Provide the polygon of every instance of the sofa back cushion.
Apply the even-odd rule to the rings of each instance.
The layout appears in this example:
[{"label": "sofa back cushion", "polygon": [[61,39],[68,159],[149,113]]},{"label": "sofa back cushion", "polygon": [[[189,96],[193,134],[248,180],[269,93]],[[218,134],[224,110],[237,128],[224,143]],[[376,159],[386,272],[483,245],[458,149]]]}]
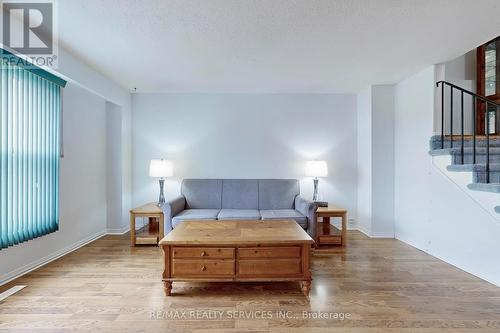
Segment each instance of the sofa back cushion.
[{"label": "sofa back cushion", "polygon": [[294,202],[295,198],[300,192],[298,180],[292,179],[262,179],[258,180],[254,179],[183,179],[181,187],[181,194],[186,198],[186,209],[259,209],[263,210],[280,209],[294,209]]},{"label": "sofa back cushion", "polygon": [[265,179],[263,180],[259,180],[259,209],[263,210],[280,209],[293,209],[295,197],[300,194],[299,184],[298,180],[292,179]]},{"label": "sofa back cushion", "polygon": [[224,179],[222,185],[222,209],[258,209],[258,180],[252,179]]},{"label": "sofa back cushion", "polygon": [[186,198],[186,209],[220,209],[222,202],[222,180],[218,179],[183,179],[181,187],[181,194]]}]

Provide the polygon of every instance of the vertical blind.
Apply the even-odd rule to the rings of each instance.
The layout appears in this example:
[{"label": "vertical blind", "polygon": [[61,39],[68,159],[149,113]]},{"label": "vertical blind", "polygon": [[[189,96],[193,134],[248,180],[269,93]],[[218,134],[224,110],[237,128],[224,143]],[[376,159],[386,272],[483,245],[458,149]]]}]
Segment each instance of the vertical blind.
[{"label": "vertical blind", "polygon": [[1,63],[1,92],[0,145],[1,149],[0,170],[0,249],[14,245],[58,230],[59,220],[59,169],[60,145],[61,89],[60,85],[15,64],[9,62],[0,57]]}]

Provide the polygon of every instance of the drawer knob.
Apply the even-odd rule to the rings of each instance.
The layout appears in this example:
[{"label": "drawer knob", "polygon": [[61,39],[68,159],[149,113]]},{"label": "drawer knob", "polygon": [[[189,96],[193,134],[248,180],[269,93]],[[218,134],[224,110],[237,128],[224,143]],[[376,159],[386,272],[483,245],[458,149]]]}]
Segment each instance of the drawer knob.
[{"label": "drawer knob", "polygon": [[201,271],[206,271],[207,268],[204,266],[202,266]]},{"label": "drawer knob", "polygon": [[201,256],[207,256],[207,254],[204,250],[201,254]]}]

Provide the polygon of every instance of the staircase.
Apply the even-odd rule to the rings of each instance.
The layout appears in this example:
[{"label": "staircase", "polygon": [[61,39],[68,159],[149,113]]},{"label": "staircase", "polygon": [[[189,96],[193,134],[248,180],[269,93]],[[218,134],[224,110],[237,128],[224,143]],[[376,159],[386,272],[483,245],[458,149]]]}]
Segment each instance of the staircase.
[{"label": "staircase", "polygon": [[[441,135],[435,135],[430,140],[430,156],[450,156],[452,163],[445,168],[450,172],[467,172],[472,174],[472,183],[468,184],[467,188],[474,191],[500,193],[500,136],[492,134],[480,135],[476,133],[476,103],[484,103],[486,110],[496,109],[496,115],[500,116],[499,112],[500,106],[493,101],[445,81],[441,81],[436,84],[441,93]],[[464,133],[464,110],[464,96],[468,96],[468,101],[472,101],[473,119],[472,133]],[[458,94],[460,101],[460,107],[454,110],[453,96]],[[445,87],[451,101],[445,105]],[[499,205],[495,207],[495,212],[500,214],[500,195],[498,199]],[[490,133],[490,124],[486,121],[485,132]],[[454,129],[458,120],[459,128]]]}]

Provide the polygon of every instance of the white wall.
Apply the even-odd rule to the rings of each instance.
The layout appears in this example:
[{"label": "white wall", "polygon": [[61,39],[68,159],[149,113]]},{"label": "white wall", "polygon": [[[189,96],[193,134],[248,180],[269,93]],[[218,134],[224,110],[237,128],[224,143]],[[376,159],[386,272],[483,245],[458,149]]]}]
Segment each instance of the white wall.
[{"label": "white wall", "polygon": [[126,230],[129,224],[128,213],[131,207],[132,185],[131,162],[132,158],[131,143],[131,94],[125,89],[119,86],[101,74],[90,68],[62,48],[59,48],[59,62],[58,75],[60,75],[69,81],[116,105],[121,111],[121,132],[121,143],[122,145],[121,164],[122,191],[121,224],[120,228]]},{"label": "white wall", "polygon": [[397,84],[395,91],[395,230],[397,238],[443,260],[495,284],[500,286],[500,266],[493,264],[497,262],[500,251],[500,224],[475,201],[435,167],[428,153],[428,141],[433,132],[434,84],[436,77],[434,67],[430,67]]},{"label": "white wall", "polygon": [[[471,81],[476,82],[477,77],[476,76],[477,64],[476,57],[477,53],[476,49],[475,49],[463,55],[445,63],[445,76],[446,80],[452,83],[459,85],[465,81]],[[475,83],[471,91],[475,92],[476,88]]]},{"label": "white wall", "polygon": [[[452,83],[469,91],[476,92],[476,71],[477,67],[476,60],[476,51],[475,49],[457,58],[438,65],[439,73],[435,75],[437,80],[444,80]],[[464,134],[472,134],[473,124],[473,118],[472,97],[466,94],[464,96]],[[453,123],[454,129],[454,134],[459,134],[461,130],[461,93],[455,89],[453,96],[454,119]],[[437,89],[436,102],[435,122],[434,124],[435,132],[440,134],[441,128],[441,88]],[[450,92],[449,87],[445,87],[445,133],[449,134],[450,114]]]},{"label": "white wall", "polygon": [[372,219],[372,89],[370,87],[357,94],[357,153],[358,164],[357,168],[358,172],[357,181],[357,220],[356,224],[359,230],[363,231],[366,235],[371,235]]},{"label": "white wall", "polygon": [[106,228],[106,125],[105,100],[73,84],[69,83],[63,92],[64,96],[64,147],[65,157],[61,160],[60,179],[60,219],[58,231],[0,251],[0,283],[32,267],[104,233]]},{"label": "white wall", "polygon": [[394,111],[394,87],[389,85],[370,86],[357,95],[358,117],[358,200],[357,204],[358,216],[358,228],[368,235],[376,237],[394,237],[394,231]]},{"label": "white wall", "polygon": [[378,237],[394,237],[394,86],[390,85],[378,85],[372,87],[372,184],[373,188],[372,203],[372,221],[371,236]]},{"label": "white wall", "polygon": [[107,101],[106,104],[106,186],[107,220],[107,231],[110,233],[122,233],[128,229],[124,225],[122,214],[123,173],[122,156],[122,113],[121,108],[117,105]]},{"label": "white wall", "polygon": [[195,94],[133,94],[133,148],[134,154],[133,173],[134,205],[157,200],[158,190],[157,181],[148,177],[149,159],[163,157],[174,161],[175,177],[166,181],[166,199],[179,195],[181,179],[189,177],[228,178],[301,178],[301,190],[304,197],[312,198],[312,179],[304,179],[305,161],[313,159],[327,159],[330,177],[320,180],[320,189],[323,199],[347,208],[352,219],[356,216],[356,100],[354,95],[329,95],[315,94],[309,95]]},{"label": "white wall", "polygon": [[[428,249],[427,243],[432,229],[431,217],[429,213],[429,209],[432,198],[431,185],[429,177],[431,162],[429,154],[429,140],[432,134],[432,125],[434,89],[434,69],[431,67],[397,84],[395,90],[395,231],[396,237],[420,249]],[[434,195],[439,196],[439,192]]]}]

